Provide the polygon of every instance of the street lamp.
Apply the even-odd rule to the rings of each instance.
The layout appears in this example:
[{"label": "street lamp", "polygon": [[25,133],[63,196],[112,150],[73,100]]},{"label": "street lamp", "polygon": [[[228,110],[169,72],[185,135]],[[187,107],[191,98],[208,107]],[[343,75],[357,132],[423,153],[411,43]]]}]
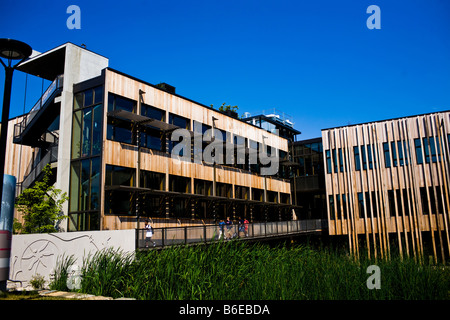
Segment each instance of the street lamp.
[{"label": "street lamp", "polygon": [[[4,172],[4,168],[6,153],[6,146],[9,115],[12,81],[13,72],[16,67],[31,55],[33,49],[28,45],[20,41],[11,39],[0,39],[0,57],[7,59],[6,64],[0,59],[1,64],[5,67],[5,80],[1,123],[0,142],[0,197],[2,196]],[[12,66],[12,60],[21,60],[16,65]]]},{"label": "street lamp", "polygon": [[[6,64],[1,58],[0,61],[5,69],[5,80],[1,123],[0,140],[0,205],[2,201],[4,180],[4,169],[6,154],[6,147],[8,127],[11,92],[13,71],[21,63],[30,56],[32,52],[32,48],[28,45],[20,41],[9,39],[0,39],[0,57],[6,59]],[[8,264],[2,263],[1,267],[3,272],[0,281],[0,291],[6,291],[6,281],[9,268],[9,257],[8,260]],[[10,245],[2,242],[0,245],[0,249],[5,250],[10,249]],[[20,60],[20,61],[12,67],[12,60]],[[5,242],[9,242],[7,238]],[[1,247],[6,246],[5,249]],[[0,214],[4,214],[1,211]],[[4,272],[7,275],[3,275]]]}]

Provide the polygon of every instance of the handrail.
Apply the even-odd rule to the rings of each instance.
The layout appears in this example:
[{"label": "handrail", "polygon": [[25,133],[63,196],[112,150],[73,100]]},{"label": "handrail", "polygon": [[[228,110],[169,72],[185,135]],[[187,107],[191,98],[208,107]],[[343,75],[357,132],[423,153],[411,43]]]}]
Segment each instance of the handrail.
[{"label": "handrail", "polygon": [[47,164],[57,162],[58,150],[58,145],[54,145],[48,149],[48,151],[42,158],[30,171],[30,173],[25,176],[22,182],[22,190],[28,188],[39,175]]},{"label": "handrail", "polygon": [[326,219],[311,219],[309,220],[301,220],[279,221],[255,223],[226,225],[222,226],[216,225],[206,225],[174,227],[162,227],[152,228],[153,235],[151,239],[146,239],[146,229],[136,229],[136,248],[152,247],[161,248],[173,245],[183,245],[215,242],[221,239],[260,239],[302,234],[302,233],[321,232],[326,226]]},{"label": "handrail", "polygon": [[32,123],[31,122],[42,107],[53,94],[56,90],[61,89],[63,85],[64,75],[63,74],[56,77],[56,78],[49,86],[43,94],[38,100],[32,108],[29,113],[25,115],[25,116],[21,122],[15,125],[14,133],[14,137],[20,136],[24,131],[28,124]]}]

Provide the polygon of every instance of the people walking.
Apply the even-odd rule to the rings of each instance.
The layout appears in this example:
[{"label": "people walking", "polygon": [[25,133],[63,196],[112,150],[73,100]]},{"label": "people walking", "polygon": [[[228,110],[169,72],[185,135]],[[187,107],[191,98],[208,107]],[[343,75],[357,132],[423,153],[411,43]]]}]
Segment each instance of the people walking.
[{"label": "people walking", "polygon": [[245,217],[243,224],[244,222],[244,236],[247,237],[248,237],[248,232],[249,222]]},{"label": "people walking", "polygon": [[238,235],[240,236],[241,231],[243,234],[244,232],[244,237],[245,235],[245,229],[244,220],[240,217],[239,216],[238,225],[239,223],[238,230]]},{"label": "people walking", "polygon": [[219,223],[219,233],[218,240],[223,239],[224,231],[224,229],[225,223],[223,219],[221,219]]},{"label": "people walking", "polygon": [[146,234],[146,238],[145,243],[147,249],[148,247],[148,243],[150,240],[153,244],[153,247],[157,246],[156,245],[156,244],[153,240],[152,242],[153,233],[153,229],[151,225],[147,220],[145,223]]},{"label": "people walking", "polygon": [[226,239],[229,240],[232,238],[232,228],[233,222],[229,219],[231,218],[227,217],[227,221],[225,223],[227,230]]}]

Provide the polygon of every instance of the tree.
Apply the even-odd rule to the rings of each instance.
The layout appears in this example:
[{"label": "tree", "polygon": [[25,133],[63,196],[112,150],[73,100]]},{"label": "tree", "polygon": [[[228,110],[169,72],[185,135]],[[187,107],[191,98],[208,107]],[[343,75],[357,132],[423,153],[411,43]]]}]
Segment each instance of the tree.
[{"label": "tree", "polygon": [[225,112],[228,111],[236,112],[237,114],[238,106],[225,105],[225,101],[219,108],[219,111]]},{"label": "tree", "polygon": [[24,222],[22,224],[16,220],[14,224],[15,231],[19,231],[22,233],[37,233],[56,232],[57,230],[56,226],[57,222],[67,217],[62,212],[62,206],[64,202],[68,200],[67,194],[49,184],[52,173],[49,163],[43,168],[43,180],[35,183],[32,187],[25,189],[21,195],[17,198],[15,206],[22,214]]},{"label": "tree", "polygon": [[[219,108],[218,110],[227,114],[233,116],[237,117],[238,115],[237,110],[239,109],[237,105],[233,106],[229,105],[225,105],[226,103],[224,102]],[[213,104],[209,105],[213,108],[214,108]]]}]

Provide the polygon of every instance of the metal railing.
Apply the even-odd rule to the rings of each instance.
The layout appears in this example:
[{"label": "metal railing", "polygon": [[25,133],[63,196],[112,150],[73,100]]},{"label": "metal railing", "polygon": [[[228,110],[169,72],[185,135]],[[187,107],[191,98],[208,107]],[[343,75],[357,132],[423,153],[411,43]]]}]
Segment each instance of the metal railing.
[{"label": "metal railing", "polygon": [[23,190],[29,187],[36,179],[42,171],[44,167],[48,164],[52,163],[57,162],[58,152],[58,145],[53,145],[55,146],[51,146],[45,154],[37,164],[33,167],[27,169],[27,172],[22,183],[21,189]]},{"label": "metal railing", "polygon": [[14,126],[14,137],[20,137],[27,127],[42,108],[50,97],[52,97],[55,92],[59,89],[63,87],[63,83],[64,75],[59,75],[50,85],[39,99],[35,104],[28,114],[26,115],[22,121]]},{"label": "metal railing", "polygon": [[176,227],[152,228],[153,235],[150,239],[146,239],[147,230],[143,229],[136,229],[136,248],[158,248],[176,245],[183,245],[205,243],[209,243],[221,240],[227,240],[240,238],[243,239],[258,239],[285,236],[313,232],[319,232],[326,228],[326,220],[320,219],[304,220],[281,221],[241,224],[237,224],[221,226],[217,225],[209,225]]}]

